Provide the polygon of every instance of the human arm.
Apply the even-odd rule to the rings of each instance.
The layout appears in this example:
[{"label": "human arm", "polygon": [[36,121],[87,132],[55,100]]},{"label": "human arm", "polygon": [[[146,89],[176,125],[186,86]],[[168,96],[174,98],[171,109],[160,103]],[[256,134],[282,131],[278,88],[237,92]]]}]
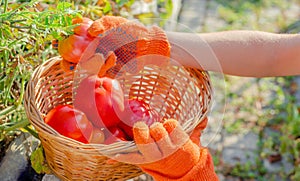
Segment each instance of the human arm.
[{"label": "human arm", "polygon": [[171,58],[186,66],[191,66],[196,68],[200,68],[200,64],[205,70],[220,72],[227,74],[240,76],[261,77],[295,75],[300,74],[300,35],[296,34],[280,34],[257,31],[229,31],[197,34],[189,33],[171,32],[167,32],[167,36],[171,46]]}]

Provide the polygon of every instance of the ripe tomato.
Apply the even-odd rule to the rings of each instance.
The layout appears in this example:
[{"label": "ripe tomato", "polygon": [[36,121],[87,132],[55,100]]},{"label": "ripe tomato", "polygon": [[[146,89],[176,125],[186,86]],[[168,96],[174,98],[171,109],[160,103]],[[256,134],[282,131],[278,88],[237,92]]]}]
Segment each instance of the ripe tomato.
[{"label": "ripe tomato", "polygon": [[58,47],[58,51],[61,56],[66,60],[73,63],[78,63],[79,59],[80,61],[81,56],[86,48],[92,41],[94,39],[74,34],[72,35],[71,35],[67,38],[60,41],[59,40]]},{"label": "ripe tomato", "polygon": [[150,126],[155,122],[156,122],[160,121],[160,117],[158,113],[153,109],[146,102],[141,99],[136,98],[130,99],[129,99],[127,103],[125,105],[124,112],[123,112],[121,117],[121,121],[118,126],[127,134],[131,141],[133,138],[133,133],[132,128],[135,123],[139,121],[143,121],[144,122],[149,126]]},{"label": "ripe tomato", "polygon": [[93,23],[94,21],[88,18],[84,17],[83,18],[77,17],[72,20],[72,24],[78,24],[78,26],[77,26],[73,29],[74,33],[75,34],[81,36],[87,37],[87,36],[91,37],[88,32],[88,30]]},{"label": "ripe tomato", "polygon": [[[59,41],[58,44],[58,51],[61,56],[66,60],[73,63],[77,63],[80,59],[82,54],[91,41],[95,38],[91,36],[90,36],[88,32],[89,27],[95,22],[88,18],[83,18],[77,17],[79,18],[74,18],[72,21],[73,24],[78,24],[78,26],[77,26],[73,29],[74,33],[75,34],[71,35],[65,39]],[[54,42],[53,45],[57,45]]]},{"label": "ripe tomato", "polygon": [[121,86],[117,80],[106,77],[99,78],[97,75],[93,75],[83,79],[79,84],[78,88],[76,90],[74,100],[74,107],[85,112],[88,118],[93,124],[99,128],[111,127],[117,125],[120,121],[119,116],[118,118],[118,113],[123,112],[124,108],[124,96],[122,91]]},{"label": "ripe tomato", "polygon": [[127,138],[125,133],[119,128],[114,126],[115,127],[110,127],[106,133],[106,137],[107,137],[104,142],[104,144],[109,144],[119,141],[127,141]]},{"label": "ripe tomato", "polygon": [[91,136],[92,135],[93,127],[90,121],[89,121],[84,113],[76,109],[75,109],[70,105],[59,105],[51,110],[46,116],[45,118],[45,122],[54,129],[61,134],[65,136],[81,142],[83,143],[87,143]]}]

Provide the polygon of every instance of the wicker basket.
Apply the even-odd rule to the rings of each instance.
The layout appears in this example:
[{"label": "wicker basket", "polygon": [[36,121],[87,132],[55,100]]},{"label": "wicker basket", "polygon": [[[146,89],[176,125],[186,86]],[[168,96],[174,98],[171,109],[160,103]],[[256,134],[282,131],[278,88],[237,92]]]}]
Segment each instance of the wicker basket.
[{"label": "wicker basket", "polygon": [[[62,180],[124,180],[135,177],[144,173],[137,166],[125,163],[108,164],[107,162],[109,155],[119,152],[126,152],[137,151],[134,142],[118,142],[110,145],[94,144],[84,144],[63,136],[58,133],[48,125],[44,123],[43,118],[50,109],[60,104],[72,104],[72,90],[73,72],[64,72],[60,67],[60,57],[54,57],[36,68],[27,86],[24,103],[27,115],[31,123],[38,132],[40,139],[44,149],[47,161],[53,172]],[[187,133],[191,133],[194,127],[204,119],[210,107],[212,96],[212,91],[209,77],[207,73],[201,70],[174,66],[170,66],[163,69],[156,67],[146,67],[139,76],[128,74],[118,78],[124,89],[125,96],[130,96],[143,97],[149,103],[156,102],[151,106],[166,118],[174,118],[179,121]]]}]

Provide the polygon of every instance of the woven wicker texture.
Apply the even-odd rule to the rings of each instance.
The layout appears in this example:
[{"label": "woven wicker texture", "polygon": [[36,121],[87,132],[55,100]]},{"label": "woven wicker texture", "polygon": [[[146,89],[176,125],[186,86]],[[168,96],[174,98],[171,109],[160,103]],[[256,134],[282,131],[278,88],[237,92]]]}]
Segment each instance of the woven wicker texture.
[{"label": "woven wicker texture", "polygon": [[[24,103],[27,115],[30,121],[38,133],[45,151],[46,158],[49,165],[55,174],[62,180],[124,180],[135,177],[144,173],[137,166],[125,163],[107,164],[110,155],[121,152],[128,152],[137,151],[134,142],[118,142],[110,145],[94,144],[84,144],[63,136],[58,133],[43,121],[44,116],[54,107],[61,104],[72,104],[72,87],[74,74],[71,72],[64,72],[60,65],[61,57],[54,57],[36,68],[27,86]],[[120,82],[123,88],[125,96],[130,97],[141,97],[155,109],[165,118],[174,118],[179,121],[187,133],[191,133],[194,127],[204,119],[210,107],[212,96],[212,91],[208,74],[202,70],[181,67],[177,66],[170,66],[162,68],[154,66],[146,67],[138,74],[123,74],[116,77]]]}]

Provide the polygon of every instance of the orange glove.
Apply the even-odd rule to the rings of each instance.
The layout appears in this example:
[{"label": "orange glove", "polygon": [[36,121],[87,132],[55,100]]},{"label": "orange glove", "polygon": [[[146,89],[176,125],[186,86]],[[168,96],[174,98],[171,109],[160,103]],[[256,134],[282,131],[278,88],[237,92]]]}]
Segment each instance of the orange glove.
[{"label": "orange glove", "polygon": [[[140,167],[145,172],[153,176],[154,179],[161,181],[165,180],[172,181],[170,180],[183,181],[217,181],[218,179],[214,169],[212,158],[207,148],[199,146],[193,142],[183,130],[176,120],[170,119],[162,123],[155,123],[149,128],[145,123],[141,122],[136,123],[133,129],[134,135],[134,139],[138,147],[139,153],[121,154],[115,157],[117,160],[125,162],[132,162]],[[199,140],[198,136],[199,134],[199,130],[203,125],[197,127],[198,130],[191,135],[197,143]]]},{"label": "orange glove", "polygon": [[104,16],[99,19],[95,20],[88,29],[87,31],[89,35],[93,37],[97,37],[101,34],[102,34],[108,30],[113,29],[111,28],[116,28],[123,23],[126,23],[128,20],[122,17],[118,16]]},{"label": "orange glove", "polygon": [[[103,18],[93,21],[88,18],[82,18],[78,17],[73,19],[72,22],[74,24],[79,24],[73,30],[74,34],[60,41],[56,40],[53,41],[52,44],[54,48],[57,48],[59,53],[63,59],[61,62],[61,67],[65,72],[73,71],[76,67],[86,49],[91,43],[98,35],[127,21],[127,19],[120,17],[109,16],[109,17],[104,16]],[[108,56],[103,58],[108,59]],[[91,53],[94,54],[94,52]]]},{"label": "orange glove", "polygon": [[107,70],[114,66],[116,63],[116,57],[114,53],[115,52],[109,52],[107,58],[105,59],[103,55],[98,53],[94,54],[93,56],[89,57],[84,61],[79,62],[77,66],[77,74],[75,74],[75,77],[82,77],[81,73],[82,74],[90,75],[94,75],[98,74],[99,77],[104,77],[106,74]]},{"label": "orange glove", "polygon": [[[82,61],[82,54],[89,54],[84,57],[90,57],[94,54],[102,54],[106,60],[109,52],[113,51],[117,58],[116,65],[109,70],[108,71],[106,76],[113,77],[121,70],[133,73],[138,71],[146,65],[152,64],[163,67],[169,63],[170,51],[170,46],[165,33],[161,28],[155,26],[148,28],[137,22],[129,21],[124,18],[116,16],[103,16],[103,17],[93,22],[86,20],[87,18],[81,21],[74,21],[81,24],[77,28],[79,30],[74,29],[75,34],[59,42],[58,47],[60,54],[69,62],[78,63],[79,59]],[[67,71],[73,70],[74,65],[66,62],[64,62],[62,68]],[[91,47],[90,44],[94,44]]]},{"label": "orange glove", "polygon": [[204,130],[206,127],[208,122],[208,118],[206,116],[195,128],[192,133],[190,137],[191,140],[197,145],[201,147],[200,139],[202,130]]},{"label": "orange glove", "polygon": [[160,66],[166,65],[169,61],[170,53],[170,45],[167,39],[166,35],[162,29],[156,26],[148,28],[137,22],[129,21],[125,19],[120,17],[110,16],[105,16],[100,19],[95,21],[88,30],[89,34],[96,38],[93,42],[94,46],[90,46],[86,49],[90,49],[84,53],[99,53],[104,55],[104,57],[107,57],[108,52],[113,51],[117,58],[116,66],[115,66],[107,72],[110,76],[114,76],[122,69],[128,72],[136,72],[141,69],[148,64],[154,64]]}]

